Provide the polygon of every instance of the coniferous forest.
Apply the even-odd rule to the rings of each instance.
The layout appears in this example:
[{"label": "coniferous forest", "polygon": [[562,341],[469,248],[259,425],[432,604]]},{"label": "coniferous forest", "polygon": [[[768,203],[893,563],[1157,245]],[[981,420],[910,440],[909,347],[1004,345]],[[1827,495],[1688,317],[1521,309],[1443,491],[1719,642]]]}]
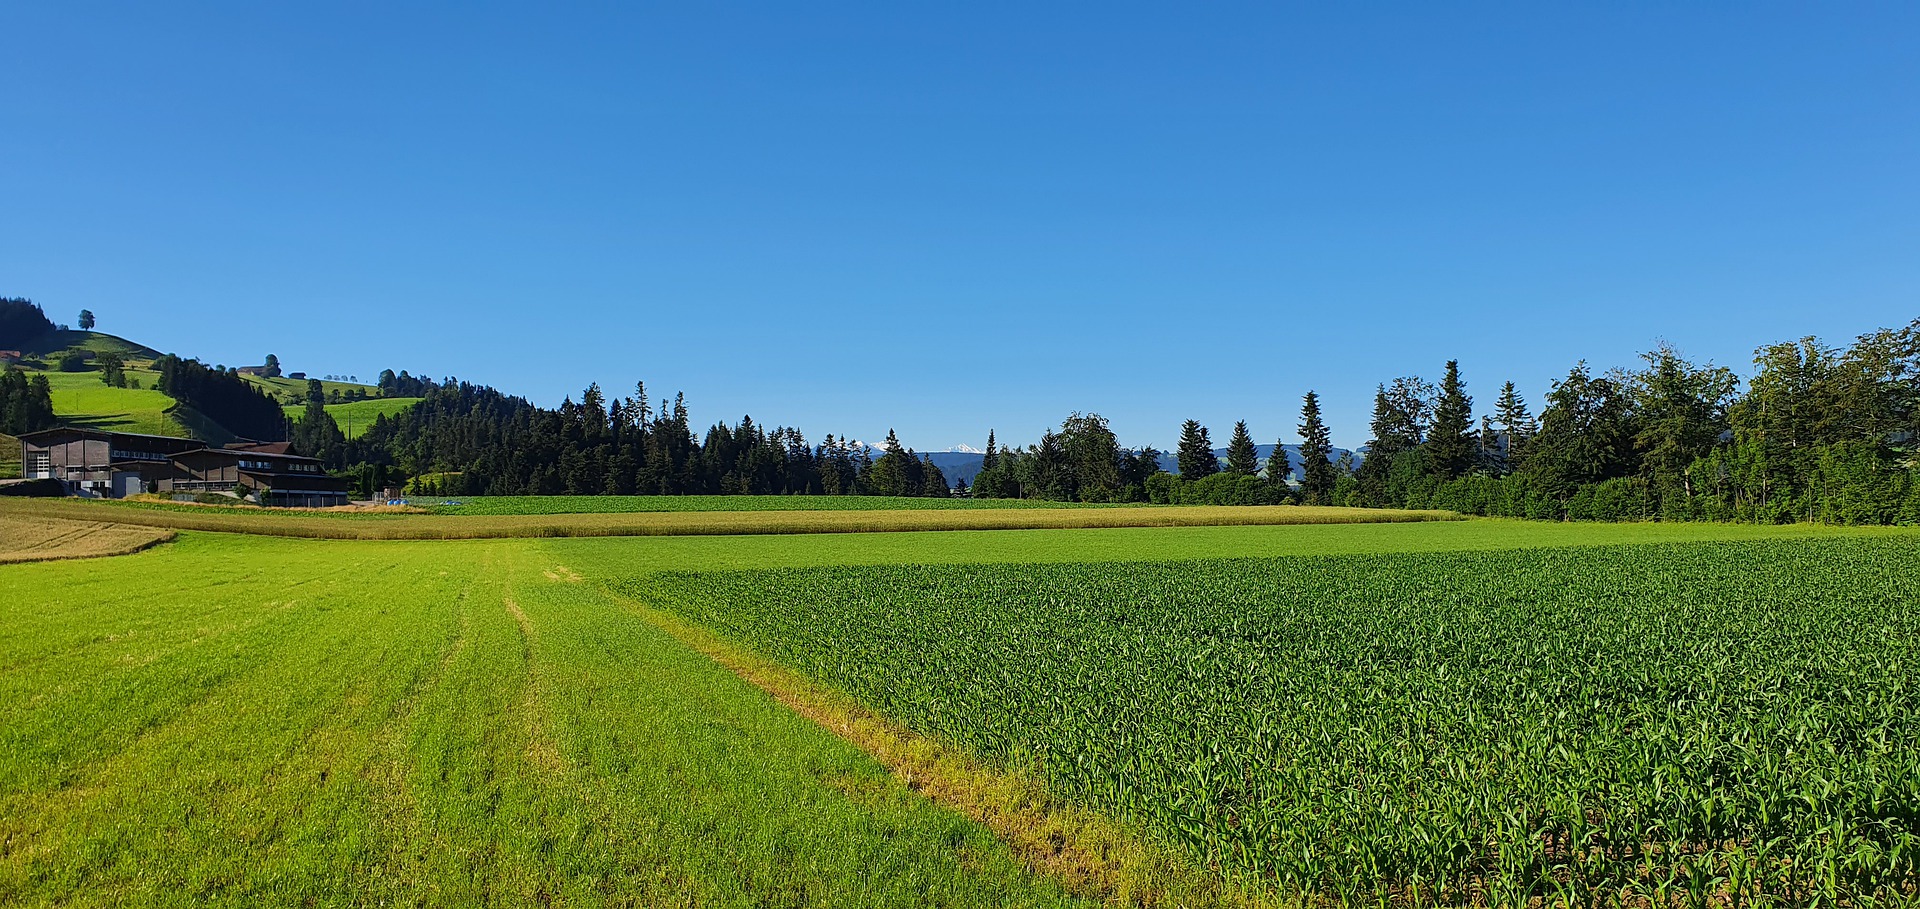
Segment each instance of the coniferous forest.
[{"label": "coniferous forest", "polygon": [[682,396],[655,408],[642,385],[628,398],[608,398],[597,386],[551,410],[484,386],[383,373],[382,388],[421,394],[420,404],[345,441],[316,398],[294,432],[295,443],[369,486],[419,478],[415,487],[446,494],[800,494],[963,495],[1067,501],[1238,504],[1290,503],[1450,509],[1472,514],[1557,519],[1874,523],[1920,522],[1920,470],[1914,450],[1920,407],[1920,321],[1833,347],[1812,338],[1762,347],[1746,380],[1727,367],[1692,362],[1672,347],[1658,346],[1629,369],[1574,364],[1534,408],[1508,381],[1476,399],[1461,363],[1444,362],[1438,383],[1407,375],[1378,385],[1369,440],[1359,455],[1336,458],[1315,392],[1303,395],[1297,422],[1261,460],[1246,422],[1232,427],[1223,464],[1208,428],[1190,420],[1182,428],[1173,471],[1163,470],[1160,451],[1124,447],[1099,414],[1075,413],[1025,447],[1005,445],[991,434],[973,486],[952,488],[938,467],[890,434],[878,450],[830,435],[813,444],[795,427],[761,425],[750,418],[695,433]]}]

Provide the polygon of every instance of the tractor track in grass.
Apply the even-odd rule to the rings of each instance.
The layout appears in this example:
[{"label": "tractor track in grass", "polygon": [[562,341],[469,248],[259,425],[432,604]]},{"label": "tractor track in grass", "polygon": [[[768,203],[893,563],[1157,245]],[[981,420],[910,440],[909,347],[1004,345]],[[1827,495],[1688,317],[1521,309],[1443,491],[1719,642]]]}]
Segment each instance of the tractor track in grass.
[{"label": "tractor track in grass", "polygon": [[[1037,775],[991,768],[962,751],[909,731],[831,689],[695,625],[596,581],[593,585],[610,600],[721,666],[790,710],[868,754],[917,794],[983,825],[1003,841],[1029,870],[1056,879],[1069,893],[1111,905],[1263,907],[1276,904],[1207,869],[1197,867],[1183,855],[1096,812],[1050,797]],[[554,583],[578,582],[582,576],[563,565],[545,572]]]}]

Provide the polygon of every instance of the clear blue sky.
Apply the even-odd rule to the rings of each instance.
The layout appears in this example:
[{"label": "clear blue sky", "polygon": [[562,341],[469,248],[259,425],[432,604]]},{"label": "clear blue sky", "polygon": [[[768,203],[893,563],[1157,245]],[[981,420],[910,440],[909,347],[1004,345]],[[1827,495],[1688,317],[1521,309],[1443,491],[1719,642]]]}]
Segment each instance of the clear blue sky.
[{"label": "clear blue sky", "polygon": [[1920,314],[1920,6],[1823,4],[1173,5],[954,4],[608,5],[467,5],[14,3],[0,10],[7,60],[0,100],[0,295],[32,296],[65,321],[86,306],[107,330],[213,363],[255,363],[271,350],[291,369],[370,376],[385,367],[469,378],[553,404],[593,381],[621,393],[642,377],[659,396],[684,388],[699,423],[741,416],[872,439],[891,426],[922,450],[1000,438],[1027,442],[1074,409],[1106,413],[1125,443],[1170,446],[1187,416],[1225,431],[1245,417],[1261,442],[1294,437],[1301,393],[1322,392],[1338,445],[1363,443],[1374,384],[1458,359],[1480,405],[1510,377],[1533,402],[1576,360],[1623,366],[1658,339],[1745,372],[1754,346],[1813,333],[1837,341]]}]

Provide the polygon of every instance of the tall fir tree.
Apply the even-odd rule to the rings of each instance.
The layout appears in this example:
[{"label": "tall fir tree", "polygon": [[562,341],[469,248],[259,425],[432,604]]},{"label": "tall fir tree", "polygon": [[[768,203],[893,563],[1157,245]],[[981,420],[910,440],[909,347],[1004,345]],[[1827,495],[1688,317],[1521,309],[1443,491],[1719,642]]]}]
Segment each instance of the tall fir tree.
[{"label": "tall fir tree", "polygon": [[1195,420],[1188,420],[1183,425],[1176,457],[1181,478],[1192,482],[1219,472],[1220,467],[1217,457],[1213,451],[1208,430]]},{"label": "tall fir tree", "polygon": [[1511,473],[1519,469],[1524,460],[1527,444],[1538,431],[1538,424],[1530,413],[1527,404],[1512,381],[1506,381],[1496,403],[1496,418],[1504,442],[1495,446],[1499,453],[1500,473]]},{"label": "tall fir tree", "polygon": [[1244,420],[1236,422],[1227,450],[1226,471],[1240,476],[1254,476],[1259,469],[1257,451]]},{"label": "tall fir tree", "polygon": [[1266,463],[1266,478],[1269,484],[1283,491],[1290,490],[1287,480],[1293,471],[1283,438],[1276,440]]},{"label": "tall fir tree", "polygon": [[1465,392],[1465,385],[1459,377],[1458,360],[1449,360],[1446,364],[1438,399],[1435,405],[1433,424],[1426,443],[1429,456],[1429,466],[1435,476],[1444,480],[1462,476],[1474,466],[1473,441],[1470,437],[1472,426],[1472,400]]},{"label": "tall fir tree", "polygon": [[1301,438],[1302,476],[1300,491],[1306,504],[1315,505],[1329,504],[1337,481],[1336,472],[1330,459],[1332,451],[1329,430],[1323,420],[1317,392],[1310,391],[1304,396],[1299,429]]}]

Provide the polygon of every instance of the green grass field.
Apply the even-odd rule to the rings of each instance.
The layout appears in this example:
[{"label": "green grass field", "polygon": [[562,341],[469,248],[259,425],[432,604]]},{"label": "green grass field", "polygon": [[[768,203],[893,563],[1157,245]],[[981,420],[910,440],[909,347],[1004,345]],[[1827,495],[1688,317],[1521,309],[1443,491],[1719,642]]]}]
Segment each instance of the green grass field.
[{"label": "green grass field", "polygon": [[169,412],[177,402],[153,388],[158,375],[146,370],[128,369],[129,379],[139,379],[144,387],[139,389],[109,387],[102,383],[97,372],[47,373],[56,416],[64,423],[131,433],[185,437],[190,435],[183,423]]},{"label": "green grass field", "polygon": [[[246,380],[280,397],[285,401],[298,400],[304,401],[308,387],[308,380],[279,377],[245,376]],[[368,395],[376,395],[380,392],[376,386],[327,380],[321,380],[323,394],[338,392],[343,395],[355,391]]]},{"label": "green grass field", "polygon": [[[1289,905],[1302,889],[1357,904],[1424,855],[1428,887],[1462,867],[1446,836],[1476,838],[1484,880],[1514,886],[1532,872],[1514,831],[1586,804],[1608,836],[1742,832],[1759,804],[1774,804],[1785,841],[1758,840],[1739,865],[1722,843],[1642,856],[1694,855],[1746,870],[1796,850],[1841,887],[1914,858],[1920,772],[1909,711],[1919,658],[1920,533],[1896,529],[1475,522],[405,542],[301,540],[196,531],[134,556],[0,567],[0,861],[0,891],[10,904],[923,906],[1258,902]],[[1131,893],[1059,859],[1093,854],[1073,830],[1020,825],[1053,812],[1090,811],[1161,862],[1166,879]],[[1184,883],[1207,858],[1266,898]],[[1583,852],[1583,880],[1613,882],[1620,852]],[[962,785],[945,778],[944,748],[987,775]],[[998,783],[1038,766],[1044,793]],[[877,747],[871,724],[901,724],[894,746]],[[390,518],[273,517],[377,525]]]},{"label": "green grass field", "polygon": [[[383,415],[390,417],[405,411],[421,399],[402,397],[398,398],[375,398],[339,404],[329,404],[324,407],[349,439],[357,438],[372,426],[377,417]],[[283,410],[291,419],[298,420],[305,412],[305,404],[283,405]]]},{"label": "green grass field", "polygon": [[470,496],[412,497],[415,502],[437,513],[481,516],[494,515],[619,514],[663,512],[748,511],[835,511],[1076,508],[1106,508],[1126,506],[1050,502],[1029,500],[929,498],[857,496],[684,495],[680,496]]},{"label": "green grass field", "polygon": [[536,543],[401,545],[196,536],[159,550],[107,561],[0,566],[10,596],[0,603],[0,880],[7,904],[308,905],[1064,905],[1056,885],[1026,872],[986,830],[916,796],[871,759],[609,601],[595,586],[554,579]]},{"label": "green grass field", "polygon": [[44,356],[71,349],[89,350],[101,353],[112,352],[132,360],[150,361],[161,356],[160,352],[115,335],[94,331],[67,330],[51,332],[34,340],[24,352],[29,356]]},{"label": "green grass field", "polygon": [[19,439],[13,436],[0,434],[0,479],[18,478],[22,475],[23,463],[23,450]]}]

